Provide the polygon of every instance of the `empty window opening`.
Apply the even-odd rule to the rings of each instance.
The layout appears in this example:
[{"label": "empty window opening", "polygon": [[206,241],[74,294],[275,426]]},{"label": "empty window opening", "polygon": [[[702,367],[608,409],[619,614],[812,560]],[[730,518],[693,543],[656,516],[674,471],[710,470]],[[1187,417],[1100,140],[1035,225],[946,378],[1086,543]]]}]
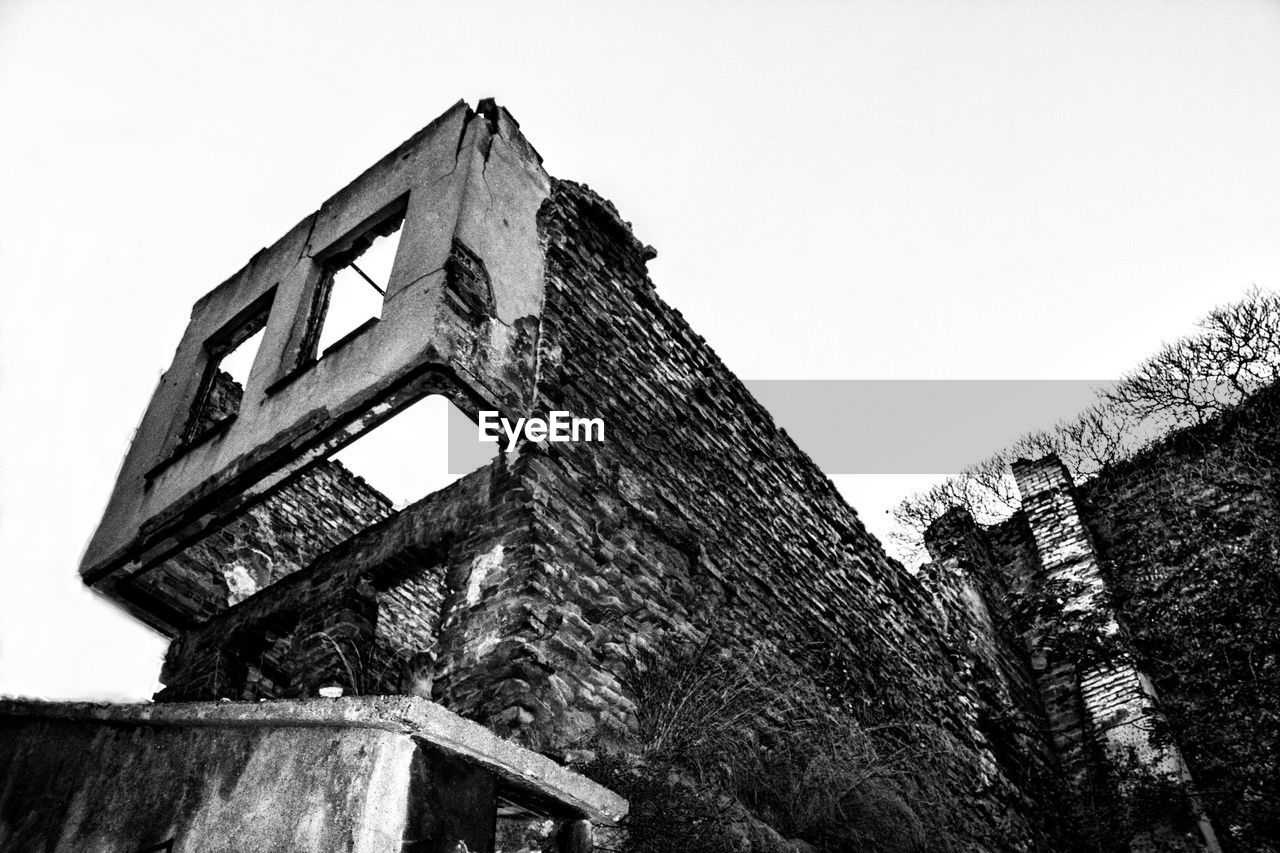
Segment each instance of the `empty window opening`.
[{"label": "empty window opening", "polygon": [[321,356],[332,347],[379,319],[401,235],[404,215],[402,210],[357,239],[350,248],[332,257],[325,263],[317,294],[319,329],[312,352]]},{"label": "empty window opening", "polygon": [[498,455],[498,445],[479,442],[476,424],[444,396],[434,395],[421,399],[340,450],[330,458],[339,462],[389,499],[397,511],[450,485],[472,471],[483,466]]},{"label": "empty window opening", "polygon": [[[153,611],[167,608],[162,619],[176,628],[247,602],[249,597],[290,575],[314,565],[328,553],[414,503],[445,488],[497,457],[498,444],[479,442],[475,423],[443,396],[430,396],[415,402],[327,458],[311,464],[260,501],[254,503],[162,563],[138,575],[126,588]],[[275,684],[277,678],[261,668],[260,674]]]},{"label": "empty window opening", "polygon": [[293,654],[294,637],[299,619],[297,613],[286,611],[272,614],[260,623],[239,630],[228,639],[225,649],[231,682],[226,693],[236,698],[249,700],[281,698],[286,695],[291,683],[288,666]]},{"label": "empty window opening", "polygon": [[373,578],[377,609],[374,636],[374,655],[377,669],[376,678],[380,692],[401,693],[430,697],[435,663],[435,653],[446,592],[446,565],[429,553],[414,549],[398,554],[394,565],[384,567],[381,575]]},{"label": "empty window opening", "polygon": [[207,343],[207,365],[184,437],[185,442],[194,442],[238,414],[256,355],[263,339],[269,302],[254,311],[250,317],[233,326],[230,332],[221,334]]}]

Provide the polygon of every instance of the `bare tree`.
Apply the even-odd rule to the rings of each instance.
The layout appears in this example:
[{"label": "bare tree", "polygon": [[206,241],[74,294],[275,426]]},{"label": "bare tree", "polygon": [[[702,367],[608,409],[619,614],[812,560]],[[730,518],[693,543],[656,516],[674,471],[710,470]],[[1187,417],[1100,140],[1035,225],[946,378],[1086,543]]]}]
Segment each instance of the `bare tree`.
[{"label": "bare tree", "polygon": [[1129,374],[1105,397],[1106,401],[1145,417],[1157,417],[1169,420],[1171,429],[1210,420],[1258,390],[1280,379],[1280,295],[1253,288],[1238,302],[1216,308],[1198,323],[1199,333],[1168,344],[1161,351]]},{"label": "bare tree", "polygon": [[904,563],[916,563],[923,555],[923,531],[946,511],[956,506],[968,509],[979,523],[990,524],[1007,517],[1019,507],[1019,496],[1009,468],[1013,461],[1056,453],[1077,481],[1086,480],[1103,468],[1130,457],[1171,432],[1211,420],[1258,391],[1280,380],[1280,294],[1251,287],[1241,300],[1214,309],[1196,324],[1198,332],[1168,344],[1110,388],[1098,390],[1098,401],[1075,417],[1049,429],[1026,434],[1004,449],[926,491],[909,496],[894,510],[897,529],[892,536],[892,546]]}]

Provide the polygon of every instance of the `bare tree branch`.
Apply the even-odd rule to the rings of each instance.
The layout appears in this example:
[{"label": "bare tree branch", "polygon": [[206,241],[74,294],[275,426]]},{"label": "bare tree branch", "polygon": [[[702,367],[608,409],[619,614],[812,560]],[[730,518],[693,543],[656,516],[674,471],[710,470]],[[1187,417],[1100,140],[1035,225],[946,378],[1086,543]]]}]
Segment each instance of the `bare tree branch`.
[{"label": "bare tree branch", "polygon": [[1008,517],[1019,507],[1019,498],[1009,465],[1018,458],[1038,458],[1054,452],[1078,481],[1089,478],[1103,468],[1130,457],[1174,431],[1210,421],[1262,389],[1280,380],[1280,294],[1251,287],[1240,301],[1215,308],[1196,324],[1198,332],[1168,344],[1110,388],[1098,391],[1098,401],[1075,417],[1050,429],[1027,434],[1000,451],[926,491],[906,497],[894,512],[896,527],[890,545],[902,561],[912,564],[923,558],[923,530],[954,506],[966,508],[979,523],[990,524]]}]

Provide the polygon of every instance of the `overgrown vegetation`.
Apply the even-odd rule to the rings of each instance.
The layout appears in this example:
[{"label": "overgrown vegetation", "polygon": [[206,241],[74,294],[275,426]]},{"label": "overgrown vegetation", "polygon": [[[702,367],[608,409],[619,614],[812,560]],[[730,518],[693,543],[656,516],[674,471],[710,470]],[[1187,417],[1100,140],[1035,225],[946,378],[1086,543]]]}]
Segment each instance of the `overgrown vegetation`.
[{"label": "overgrown vegetation", "polygon": [[[915,722],[863,726],[844,711],[829,706],[816,691],[757,658],[743,660],[705,643],[634,655],[625,682],[636,703],[636,727],[596,743],[577,769],[628,798],[632,806],[621,833],[604,837],[597,848],[617,853],[943,853],[973,849],[975,840],[966,830],[966,799],[999,796],[966,772],[975,757],[939,728]],[[1154,850],[1184,851],[1184,839],[1195,831],[1186,810],[1186,795],[1177,780],[1154,773],[1133,755],[1092,760],[1083,796],[1056,776],[1033,783],[1048,835],[1045,849],[1061,853],[1128,853],[1131,839],[1155,825],[1163,825],[1167,836],[1152,839]],[[1225,848],[1265,853],[1275,848],[1255,845]]]},{"label": "overgrown vegetation", "polygon": [[[1008,509],[1017,497],[1004,466],[1012,458],[1057,451],[1083,480],[1080,491],[1099,549],[1110,602],[1128,632],[1119,644],[1107,611],[1063,614],[1063,603],[1088,595],[1090,591],[1048,584],[1013,602],[1014,630],[1032,631],[1054,657],[1090,666],[1135,653],[1141,669],[1152,678],[1161,702],[1154,742],[1176,744],[1190,767],[1197,792],[1227,853],[1277,853],[1280,849],[1280,554],[1280,360],[1280,299],[1255,292],[1242,302],[1214,311],[1200,336],[1172,344],[1109,394],[1107,416],[1140,424],[1162,423],[1166,429],[1115,430],[1105,453],[1084,454],[1083,428],[1030,439],[915,503],[917,523],[928,521],[935,502],[954,501],[990,519],[1007,494]],[[1104,841],[1162,806],[1168,784],[1158,779],[1127,779],[1097,786],[1097,797],[1074,805],[1085,849],[1107,849]],[[1121,784],[1128,796],[1116,800],[1105,792]]]},{"label": "overgrown vegetation", "polygon": [[1027,638],[1030,645],[1054,661],[1067,662],[1083,669],[1115,663],[1129,654],[1129,646],[1122,638],[1112,612],[1105,604],[1099,606],[1099,591],[1093,586],[1079,581],[1060,578],[1042,578],[1029,589],[1006,597],[1010,615],[1009,627],[1014,634]]},{"label": "overgrown vegetation", "polygon": [[970,761],[947,733],[927,724],[908,722],[865,727],[843,711],[832,707],[816,688],[769,665],[762,658],[736,658],[709,642],[650,654],[636,653],[624,683],[636,704],[636,728],[597,750],[597,757],[580,769],[633,801],[625,832],[616,849],[622,853],[806,850],[923,853],[963,849],[961,804],[955,796],[955,783]]},{"label": "overgrown vegetation", "polygon": [[[1186,793],[1177,779],[1154,772],[1132,752],[1103,756],[1101,746],[1094,743],[1094,754],[1082,790],[1064,796],[1056,805],[1062,810],[1062,842],[1064,851],[1071,853],[1130,853],[1137,848],[1153,853],[1187,853],[1189,838],[1194,846],[1198,831],[1188,810]],[[1131,842],[1141,836],[1148,846],[1139,847]]]},{"label": "overgrown vegetation", "polygon": [[[1033,633],[1052,656],[1089,667],[1134,654],[1161,696],[1155,744],[1176,744],[1191,768],[1197,793],[1227,853],[1279,853],[1280,845],[1280,503],[1280,295],[1254,289],[1236,303],[1217,308],[1201,321],[1197,334],[1171,343],[1110,389],[1102,391],[1095,406],[1051,430],[1027,435],[1000,453],[900,505],[897,548],[909,558],[918,553],[921,531],[950,507],[962,506],[988,524],[1012,514],[1020,500],[1008,466],[1016,459],[1058,454],[1080,485],[1103,561],[1108,596],[1126,631],[1126,642],[1117,642],[1116,626],[1106,611],[1063,613],[1065,603],[1090,597],[1091,590],[1043,586],[1013,603],[1015,628]],[[1179,795],[1169,781],[1099,760],[1090,784],[1094,795],[1070,804],[1080,850],[1106,850],[1157,814],[1169,815]]]},{"label": "overgrown vegetation", "polygon": [[[1195,790],[1227,853],[1277,853],[1280,849],[1280,384],[1257,392],[1214,420],[1184,429],[1127,461],[1104,469],[1082,490],[1087,502],[1106,520],[1096,532],[1111,604],[1128,629],[1122,642],[1108,608],[1066,613],[1063,605],[1090,593],[1065,581],[1049,582],[1013,601],[1014,629],[1035,634],[1039,648],[1086,668],[1137,655],[1140,668],[1152,678],[1160,698],[1160,714],[1153,717],[1155,746],[1176,745],[1192,769]],[[1109,841],[1156,815],[1173,813],[1177,786],[1134,765],[1095,779],[1095,795],[1073,805],[1084,849],[1107,850]]]},{"label": "overgrown vegetation", "polygon": [[997,453],[928,490],[905,499],[894,512],[897,525],[892,544],[904,562],[913,562],[923,555],[922,538],[923,530],[951,507],[965,507],[983,524],[1000,521],[1018,508],[1019,498],[1009,465],[1019,458],[1035,459],[1054,452],[1079,483],[1108,466],[1129,459],[1176,430],[1205,423],[1232,409],[1245,399],[1280,380],[1280,294],[1252,288],[1240,301],[1215,308],[1197,324],[1198,332],[1169,344],[1110,388],[1099,390],[1097,402],[1074,418],[1052,428],[1029,433]]},{"label": "overgrown vegetation", "polygon": [[1155,681],[1166,723],[1155,735],[1179,744],[1226,851],[1280,852],[1280,387],[1274,385],[1217,420],[1183,432],[1128,463],[1106,470],[1086,488],[1089,500],[1107,505],[1110,524],[1099,544],[1118,613],[1128,626],[1143,667]]},{"label": "overgrown vegetation", "polygon": [[417,650],[406,648],[390,648],[380,643],[352,636],[350,631],[329,632],[321,630],[308,637],[307,642],[318,642],[331,653],[328,658],[329,677],[349,695],[376,695],[388,693],[404,693],[429,696],[432,666],[434,662],[433,647]]}]

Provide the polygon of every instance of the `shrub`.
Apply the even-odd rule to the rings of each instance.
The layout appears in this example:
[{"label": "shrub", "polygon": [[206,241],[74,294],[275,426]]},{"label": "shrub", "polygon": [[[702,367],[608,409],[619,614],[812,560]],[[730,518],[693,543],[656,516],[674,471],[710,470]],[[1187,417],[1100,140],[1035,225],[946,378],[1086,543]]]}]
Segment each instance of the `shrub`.
[{"label": "shrub", "polygon": [[[791,848],[838,852],[876,850],[885,853],[935,853],[959,847],[952,837],[954,801],[948,795],[947,775],[962,760],[948,736],[935,728],[910,722],[865,728],[846,713],[830,706],[817,687],[766,663],[764,656],[735,657],[709,642],[632,655],[623,682],[637,704],[635,727],[616,736],[608,749],[580,769],[633,801],[624,839],[615,848],[626,853],[676,849],[692,853],[780,849],[783,837],[796,839]],[[761,831],[760,821],[777,832]]]}]

